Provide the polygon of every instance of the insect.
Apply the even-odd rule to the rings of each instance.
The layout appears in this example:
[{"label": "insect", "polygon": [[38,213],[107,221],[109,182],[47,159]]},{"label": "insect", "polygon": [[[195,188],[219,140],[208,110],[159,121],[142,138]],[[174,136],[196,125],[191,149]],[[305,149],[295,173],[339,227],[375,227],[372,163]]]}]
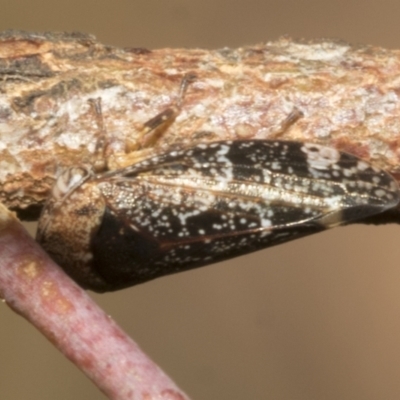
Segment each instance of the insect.
[{"label": "insect", "polygon": [[96,174],[83,167],[77,167],[66,170],[59,176],[39,222],[37,239],[54,260],[62,266],[69,275],[85,288],[100,292],[116,290],[144,282],[155,278],[228,259],[370,216],[396,206],[400,199],[398,184],[392,176],[354,156],[325,146],[294,141],[264,140],[236,140],[213,142],[170,151],[142,160],[122,169]]}]

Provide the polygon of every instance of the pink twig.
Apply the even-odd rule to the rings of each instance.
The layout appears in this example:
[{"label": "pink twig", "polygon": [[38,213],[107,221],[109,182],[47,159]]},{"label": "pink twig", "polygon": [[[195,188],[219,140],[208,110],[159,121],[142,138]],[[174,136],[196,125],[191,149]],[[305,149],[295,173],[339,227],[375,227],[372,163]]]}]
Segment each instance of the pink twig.
[{"label": "pink twig", "polygon": [[83,290],[79,287],[56,265],[47,256],[28,234],[13,214],[0,204],[0,295],[12,309],[27,319],[34,325],[96,384],[110,399],[161,400],[184,400],[188,398],[139,348],[93,301]]}]

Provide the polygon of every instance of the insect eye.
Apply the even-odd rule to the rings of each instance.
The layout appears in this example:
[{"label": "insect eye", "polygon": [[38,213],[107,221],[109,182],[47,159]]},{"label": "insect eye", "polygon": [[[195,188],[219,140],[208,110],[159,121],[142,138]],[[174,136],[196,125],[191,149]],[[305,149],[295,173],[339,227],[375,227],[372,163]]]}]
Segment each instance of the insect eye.
[{"label": "insect eye", "polygon": [[84,168],[80,167],[75,167],[64,170],[58,177],[54,186],[52,190],[52,195],[56,200],[60,200],[63,198],[77,187],[85,180],[89,177],[90,173]]}]

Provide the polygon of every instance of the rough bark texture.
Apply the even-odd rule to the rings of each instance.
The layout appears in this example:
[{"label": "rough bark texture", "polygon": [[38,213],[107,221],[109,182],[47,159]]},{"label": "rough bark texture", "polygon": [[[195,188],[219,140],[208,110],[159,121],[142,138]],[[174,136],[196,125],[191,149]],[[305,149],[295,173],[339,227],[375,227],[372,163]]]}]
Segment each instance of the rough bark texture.
[{"label": "rough bark texture", "polygon": [[[155,151],[177,144],[232,138],[268,138],[292,139],[322,143],[353,153],[399,176],[400,90],[400,52],[371,47],[354,47],[344,42],[320,41],[305,43],[283,38],[275,42],[234,49],[207,50],[193,49],[165,49],[150,51],[142,49],[121,49],[99,44],[93,36],[78,34],[37,34],[5,31],[0,38],[0,201],[27,218],[35,218],[48,193],[58,169],[69,165],[92,164],[97,161],[96,148],[105,131],[107,148],[106,159],[133,151],[143,123],[176,102],[180,83],[184,74],[193,73],[198,77],[190,86],[184,99],[180,114],[155,145]],[[92,100],[101,99],[102,114],[100,123]],[[302,116],[291,124],[285,124],[291,112]]]}]

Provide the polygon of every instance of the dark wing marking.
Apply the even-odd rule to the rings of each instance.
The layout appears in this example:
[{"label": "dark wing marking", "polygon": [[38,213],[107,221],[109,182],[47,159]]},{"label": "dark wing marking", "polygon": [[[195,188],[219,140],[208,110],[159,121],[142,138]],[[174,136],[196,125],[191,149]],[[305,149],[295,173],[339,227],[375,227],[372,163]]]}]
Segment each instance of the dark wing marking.
[{"label": "dark wing marking", "polygon": [[353,156],[324,147],[293,142],[269,141],[232,141],[198,145],[190,149],[173,151],[144,161],[122,170],[100,176],[97,180],[106,200],[107,207],[101,226],[93,240],[94,267],[116,289],[164,275],[226,259],[317,232],[344,222],[374,214],[392,206],[399,200],[393,187],[393,178],[384,172],[376,170]]}]

